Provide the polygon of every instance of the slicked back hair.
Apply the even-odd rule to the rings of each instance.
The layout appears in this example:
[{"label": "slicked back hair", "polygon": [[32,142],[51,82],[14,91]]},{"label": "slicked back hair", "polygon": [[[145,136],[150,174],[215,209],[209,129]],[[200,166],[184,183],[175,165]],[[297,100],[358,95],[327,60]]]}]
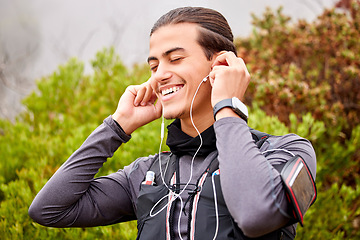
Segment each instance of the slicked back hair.
[{"label": "slicked back hair", "polygon": [[160,17],[151,30],[150,36],[158,29],[163,26],[174,24],[183,23],[193,23],[198,24],[199,28],[199,33],[197,41],[203,49],[206,56],[209,61],[215,53],[225,50],[226,51],[232,51],[236,54],[236,49],[233,42],[233,36],[232,31],[227,21],[224,16],[220,13],[212,9],[200,7],[183,7],[172,10]]}]

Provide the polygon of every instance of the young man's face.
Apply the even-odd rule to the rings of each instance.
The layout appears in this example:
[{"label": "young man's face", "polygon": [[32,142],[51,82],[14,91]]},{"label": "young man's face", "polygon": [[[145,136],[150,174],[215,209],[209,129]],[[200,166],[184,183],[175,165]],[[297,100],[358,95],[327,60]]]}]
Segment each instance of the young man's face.
[{"label": "young man's face", "polygon": [[[197,24],[185,23],[174,24],[161,27],[154,32],[150,39],[150,51],[148,61],[152,72],[151,85],[156,93],[164,108],[163,114],[165,118],[171,119],[178,118],[183,120],[189,118],[190,106],[194,95],[202,79],[208,75],[211,70],[212,62],[207,59],[201,47],[197,42],[198,28]],[[202,114],[206,111],[211,111],[211,85],[207,82],[202,84],[195,98],[193,109],[193,116]]]}]

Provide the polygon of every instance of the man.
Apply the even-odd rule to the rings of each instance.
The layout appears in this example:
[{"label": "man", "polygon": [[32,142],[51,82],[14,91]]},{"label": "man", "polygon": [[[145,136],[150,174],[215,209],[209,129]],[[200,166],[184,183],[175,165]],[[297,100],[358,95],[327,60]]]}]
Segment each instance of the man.
[{"label": "man", "polygon": [[[161,17],[154,26],[151,32],[148,62],[152,73],[151,78],[146,83],[136,86],[129,86],[121,97],[116,112],[94,131],[83,144],[61,167],[38,194],[29,209],[30,216],[40,224],[55,227],[86,227],[111,224],[138,219],[138,239],[278,239],[282,237],[294,238],[295,227],[292,216],[293,206],[286,196],[285,185],[276,167],[285,165],[296,154],[300,155],[315,178],[316,158],[310,142],[294,134],[282,136],[266,136],[263,145],[257,145],[247,124],[247,108],[241,103],[250,80],[250,76],[242,59],[237,57],[230,28],[225,18],[219,13],[211,9],[186,7],[173,10]],[[130,140],[130,134],[140,127],[162,116],[176,121],[169,125],[167,142],[172,154],[161,153],[138,159],[124,169],[104,177],[94,178],[102,164],[124,143]]]}]

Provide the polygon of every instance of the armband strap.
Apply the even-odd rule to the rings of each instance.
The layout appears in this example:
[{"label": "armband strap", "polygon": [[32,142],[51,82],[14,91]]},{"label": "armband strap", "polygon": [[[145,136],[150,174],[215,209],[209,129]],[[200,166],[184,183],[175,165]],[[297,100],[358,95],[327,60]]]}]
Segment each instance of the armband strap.
[{"label": "armband strap", "polygon": [[316,185],[313,178],[311,173],[305,161],[298,155],[296,155],[285,164],[281,172],[281,177],[284,183],[285,188],[290,201],[293,207],[293,212],[295,220],[299,222],[303,227],[303,219],[304,215],[310,206],[315,202],[317,195]]}]

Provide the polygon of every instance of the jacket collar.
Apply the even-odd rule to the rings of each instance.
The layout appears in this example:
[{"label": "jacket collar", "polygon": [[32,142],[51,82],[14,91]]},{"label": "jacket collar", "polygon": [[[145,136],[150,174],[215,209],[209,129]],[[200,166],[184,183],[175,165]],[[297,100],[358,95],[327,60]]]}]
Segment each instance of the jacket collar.
[{"label": "jacket collar", "polygon": [[[181,123],[179,119],[175,119],[168,127],[168,131],[167,144],[172,152],[176,155],[180,156],[185,155],[194,155],[199,147],[201,143],[199,135],[194,138],[188,135],[181,130]],[[201,156],[205,156],[216,149],[216,138],[214,130],[213,125],[200,134],[201,135],[203,142],[202,146],[197,155]]]}]

